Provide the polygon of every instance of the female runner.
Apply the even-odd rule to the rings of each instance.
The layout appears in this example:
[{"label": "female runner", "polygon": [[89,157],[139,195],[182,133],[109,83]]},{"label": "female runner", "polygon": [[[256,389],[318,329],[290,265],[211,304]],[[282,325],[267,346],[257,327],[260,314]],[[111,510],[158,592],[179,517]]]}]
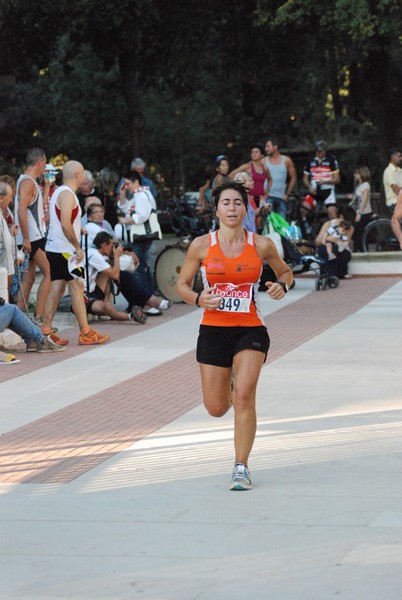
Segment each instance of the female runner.
[{"label": "female runner", "polygon": [[[218,417],[223,416],[233,403],[234,413],[234,432],[235,462],[230,490],[247,490],[252,488],[248,464],[248,460],[256,434],[256,411],[255,402],[257,382],[269,348],[269,337],[258,306],[258,287],[264,259],[275,272],[278,282],[266,282],[268,295],[275,300],[283,298],[293,280],[292,271],[280,257],[272,241],[243,229],[242,225],[247,209],[247,193],[241,184],[229,181],[213,191],[217,216],[220,223],[219,230],[197,238],[190,244],[177,284],[178,292],[185,302],[196,305],[204,309],[197,346],[197,360],[200,364],[204,404],[210,415]],[[198,294],[191,289],[193,280],[200,266],[205,288]],[[232,367],[234,372],[233,391],[231,394]]]}]

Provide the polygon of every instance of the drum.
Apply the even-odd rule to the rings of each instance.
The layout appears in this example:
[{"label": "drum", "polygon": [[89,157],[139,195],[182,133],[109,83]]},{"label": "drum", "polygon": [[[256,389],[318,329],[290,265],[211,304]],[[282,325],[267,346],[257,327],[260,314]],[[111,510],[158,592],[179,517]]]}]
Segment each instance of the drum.
[{"label": "drum", "polygon": [[[167,246],[158,256],[155,263],[155,279],[157,287],[163,297],[176,303],[183,302],[176,290],[176,286],[188,247],[183,247],[179,245],[174,246]],[[192,287],[197,292],[202,290],[202,280],[200,271],[198,271],[194,279]]]}]

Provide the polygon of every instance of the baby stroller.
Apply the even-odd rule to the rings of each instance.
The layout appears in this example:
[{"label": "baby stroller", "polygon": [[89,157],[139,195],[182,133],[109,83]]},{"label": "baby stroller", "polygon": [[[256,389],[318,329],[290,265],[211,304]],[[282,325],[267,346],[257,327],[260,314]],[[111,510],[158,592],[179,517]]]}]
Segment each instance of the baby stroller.
[{"label": "baby stroller", "polygon": [[[301,234],[300,229],[294,222],[290,226],[286,220],[276,213],[271,213],[265,217],[265,223],[262,235],[270,237],[275,244],[280,255],[290,267],[295,276],[310,271],[316,276],[315,287],[317,291],[329,288],[337,288],[339,285],[339,278],[334,275],[329,275],[326,267],[327,261],[315,255],[315,249],[312,242],[301,239]],[[266,290],[265,281],[275,281],[275,276],[268,264],[264,264],[260,287],[260,291]]]}]

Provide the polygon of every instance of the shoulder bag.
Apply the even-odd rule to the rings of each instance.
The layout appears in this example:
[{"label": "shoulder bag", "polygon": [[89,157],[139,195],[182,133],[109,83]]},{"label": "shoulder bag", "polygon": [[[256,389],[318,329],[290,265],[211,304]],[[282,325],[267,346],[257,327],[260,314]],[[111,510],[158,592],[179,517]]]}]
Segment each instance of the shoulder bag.
[{"label": "shoulder bag", "polygon": [[[129,234],[131,242],[134,242],[144,240],[151,240],[162,239],[162,233],[158,219],[156,210],[152,209],[148,220],[143,223],[139,224],[131,224]],[[142,190],[146,193],[148,200],[150,199],[146,190]]]}]

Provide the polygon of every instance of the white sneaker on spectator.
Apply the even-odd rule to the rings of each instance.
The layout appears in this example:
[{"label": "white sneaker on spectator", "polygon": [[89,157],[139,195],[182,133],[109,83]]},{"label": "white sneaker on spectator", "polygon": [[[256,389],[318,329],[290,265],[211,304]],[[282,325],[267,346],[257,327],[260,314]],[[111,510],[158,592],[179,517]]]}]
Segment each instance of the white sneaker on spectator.
[{"label": "white sneaker on spectator", "polygon": [[162,300],[158,308],[160,310],[164,311],[169,309],[173,304],[173,302],[169,300],[163,299],[165,300]]},{"label": "white sneaker on spectator", "polygon": [[146,309],[145,311],[144,309],[145,314],[149,316],[158,316],[162,315],[162,311],[157,308],[153,307]]}]

